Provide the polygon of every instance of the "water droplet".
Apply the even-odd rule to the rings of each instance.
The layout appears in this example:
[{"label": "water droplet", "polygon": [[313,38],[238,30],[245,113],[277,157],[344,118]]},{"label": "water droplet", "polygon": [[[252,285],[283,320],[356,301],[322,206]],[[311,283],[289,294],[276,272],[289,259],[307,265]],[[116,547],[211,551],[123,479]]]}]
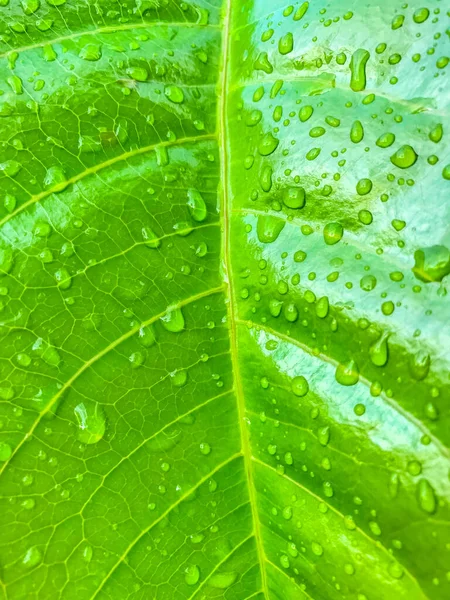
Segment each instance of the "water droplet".
[{"label": "water droplet", "polygon": [[405,169],[410,167],[416,163],[418,156],[414,150],[410,145],[403,145],[390,157],[391,163],[400,168]]},{"label": "water droplet", "polygon": [[399,14],[401,15],[396,15],[393,19],[391,25],[392,30],[395,30],[403,26],[404,20],[405,19],[404,15]]},{"label": "water droplet", "polygon": [[281,55],[285,55],[290,53],[293,49],[293,33],[289,32],[279,39],[278,48]]},{"label": "water droplet", "polygon": [[290,186],[283,189],[283,202],[288,208],[295,209],[302,209],[305,205],[305,192],[304,188],[300,187],[294,187]]},{"label": "water droplet", "polygon": [[199,448],[200,446],[200,451],[203,455],[207,455],[210,454],[211,450],[211,448],[209,444],[205,442],[201,442]]},{"label": "water droplet", "polygon": [[383,134],[376,140],[376,145],[380,147],[381,148],[385,148],[389,147],[393,144],[395,140],[395,135],[392,133],[388,132]]},{"label": "water droplet", "polygon": [[436,509],[436,499],[434,491],[429,482],[425,479],[420,479],[417,490],[418,496],[418,500],[420,508],[425,512],[429,514],[433,514]]},{"label": "water droplet", "polygon": [[388,341],[389,333],[383,333],[378,340],[375,341],[371,346],[369,350],[370,357],[373,364],[380,367],[385,365],[388,360]]},{"label": "water droplet", "polygon": [[254,69],[257,70],[261,70],[270,75],[273,71],[273,67],[269,60],[267,52],[261,52],[256,59],[254,63]]},{"label": "water droplet", "polygon": [[439,143],[441,141],[443,134],[443,129],[442,124],[438,124],[430,131],[429,135],[429,139],[435,143]]},{"label": "water droplet", "polygon": [[192,188],[188,190],[188,200],[187,204],[189,208],[189,211],[193,219],[198,222],[201,222],[205,220],[207,216],[207,210],[206,205],[199,191]]},{"label": "water droplet", "polygon": [[259,216],[257,222],[257,235],[260,242],[265,243],[271,243],[275,241],[278,237],[283,229],[285,225],[285,221],[277,217],[269,215],[267,216]]},{"label": "water droplet", "polygon": [[35,546],[31,546],[27,551],[24,556],[23,560],[23,564],[28,570],[36,566],[41,562],[43,557],[41,551]]},{"label": "water droplet", "polygon": [[323,319],[324,317],[325,319],[328,314],[329,310],[329,301],[327,296],[324,296],[317,301],[316,306],[316,314],[319,318]]},{"label": "water droplet", "polygon": [[441,281],[444,277],[450,273],[450,250],[444,246],[438,245],[433,246],[416,250],[414,254],[415,264],[412,270],[415,276],[426,283]]},{"label": "water droplet", "polygon": [[363,196],[369,194],[372,189],[372,181],[369,179],[366,178],[359,180],[356,186],[356,190],[359,195]]},{"label": "water droplet", "polygon": [[85,401],[76,406],[74,410],[78,423],[79,428],[78,433],[78,438],[82,443],[89,444],[94,444],[101,440],[105,432],[106,424],[106,418],[102,407],[97,402]]},{"label": "water droplet", "polygon": [[289,558],[285,555],[281,555],[280,558],[280,563],[283,568],[287,569],[290,567],[290,563]]},{"label": "water droplet", "polygon": [[351,74],[350,85],[351,89],[356,92],[363,91],[366,86],[366,64],[370,57],[370,53],[366,50],[361,48],[356,50],[353,54],[349,65]]},{"label": "water droplet", "polygon": [[83,560],[88,563],[91,561],[93,554],[93,550],[91,546],[90,545],[86,545],[83,550],[82,553]]},{"label": "water droplet", "polygon": [[185,322],[183,314],[180,308],[169,308],[167,312],[161,319],[163,325],[166,330],[175,333],[181,332],[185,326]]},{"label": "water droplet", "polygon": [[12,454],[12,450],[11,446],[7,443],[3,442],[0,442],[0,462],[3,462],[8,461]]},{"label": "water droplet", "polygon": [[329,442],[330,438],[330,430],[329,426],[321,427],[318,431],[318,438],[319,442],[322,446],[326,446]]},{"label": "water droplet", "polygon": [[359,380],[359,370],[358,366],[354,360],[350,360],[349,362],[338,365],[335,374],[336,381],[342,385],[347,386],[351,386],[356,384]]},{"label": "water droplet", "polygon": [[421,350],[414,354],[411,359],[409,365],[409,369],[412,376],[415,380],[420,381],[426,378],[429,372],[431,362],[430,355],[425,350]]},{"label": "water droplet", "polygon": [[317,556],[322,556],[323,552],[323,548],[320,544],[316,542],[312,542],[311,547],[313,554],[315,554]]},{"label": "water droplet", "polygon": [[344,230],[341,224],[333,222],[335,223],[329,223],[324,227],[323,234],[324,240],[327,245],[333,245],[338,243],[342,239]]},{"label": "water droplet", "polygon": [[364,129],[362,123],[358,120],[357,119],[352,125],[350,132],[350,138],[353,143],[358,143],[363,140],[364,134]]},{"label": "water droplet", "polygon": [[191,565],[185,568],[185,582],[189,585],[196,585],[200,578],[200,571],[198,566],[196,565]]},{"label": "water droplet", "polygon": [[70,288],[71,287],[72,279],[70,273],[65,268],[59,269],[61,270],[56,271],[54,275],[58,285],[58,288],[62,290],[66,290]]},{"label": "water droplet", "polygon": [[90,43],[83,47],[78,56],[84,60],[91,61],[96,61],[100,59],[102,55],[101,50],[101,45],[97,44]]},{"label": "water droplet", "polygon": [[430,13],[428,8],[424,7],[418,9],[414,12],[413,17],[414,22],[419,24],[422,23],[428,19]]},{"label": "water droplet", "polygon": [[126,72],[128,76],[136,81],[143,82],[147,81],[148,74],[147,70],[145,68],[139,67],[129,67],[131,68],[127,68]]},{"label": "water droplet", "polygon": [[293,20],[297,21],[301,20],[306,13],[309,7],[309,2],[305,0],[298,8],[294,15]]},{"label": "water droplet", "polygon": [[276,138],[270,133],[265,134],[261,140],[258,146],[258,152],[263,156],[267,156],[271,154],[275,151],[279,144],[279,140]]},{"label": "water droplet", "polygon": [[300,121],[305,122],[309,120],[309,119],[312,115],[314,111],[313,107],[310,105],[304,105],[299,111],[299,117]]},{"label": "water droplet", "polygon": [[308,382],[304,376],[297,376],[293,378],[291,384],[291,388],[294,394],[299,397],[303,397],[307,394],[309,390],[309,386]]},{"label": "water droplet", "polygon": [[231,586],[237,580],[238,574],[235,572],[224,572],[220,573],[216,573],[211,575],[208,580],[208,586],[218,589],[225,589]]}]

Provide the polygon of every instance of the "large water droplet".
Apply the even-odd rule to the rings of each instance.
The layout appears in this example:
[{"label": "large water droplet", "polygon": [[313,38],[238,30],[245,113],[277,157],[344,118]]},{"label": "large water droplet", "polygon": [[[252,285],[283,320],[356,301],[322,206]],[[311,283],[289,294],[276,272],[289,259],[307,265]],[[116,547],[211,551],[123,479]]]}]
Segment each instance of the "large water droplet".
[{"label": "large water droplet", "polygon": [[352,90],[356,92],[363,91],[366,86],[366,64],[370,57],[370,53],[366,50],[361,48],[356,50],[353,54],[349,65],[351,73],[350,86]]},{"label": "large water droplet", "polygon": [[444,277],[450,273],[450,252],[447,247],[440,245],[436,245],[430,247],[418,249],[414,254],[415,264],[412,270],[415,276],[426,283],[441,281]]},{"label": "large water droplet", "polygon": [[200,578],[200,571],[198,566],[196,565],[191,565],[185,568],[185,582],[189,585],[196,585]]},{"label": "large water droplet", "polygon": [[78,434],[78,438],[82,443],[89,444],[94,444],[101,440],[105,432],[106,424],[106,420],[104,412],[101,406],[97,402],[85,401],[76,406],[74,410],[78,423],[79,429]]},{"label": "large water droplet", "polygon": [[350,360],[349,362],[343,364],[339,364],[336,370],[335,375],[336,381],[342,385],[347,386],[351,386],[356,384],[359,380],[359,370],[358,366],[354,360]]},{"label": "large water droplet", "polygon": [[221,572],[223,573],[218,573],[211,575],[208,581],[208,585],[214,588],[221,589],[225,589],[231,586],[236,580],[239,575],[235,572]]},{"label": "large water droplet", "polygon": [[389,333],[383,333],[378,340],[375,341],[371,346],[369,350],[370,357],[373,364],[377,366],[383,366],[387,363],[388,359],[388,341]]},{"label": "large water droplet", "polygon": [[391,163],[400,168],[405,169],[410,167],[416,163],[418,156],[414,150],[410,145],[403,145],[390,157]]},{"label": "large water droplet", "polygon": [[190,213],[193,219],[198,222],[201,222],[205,220],[207,215],[207,210],[205,202],[199,191],[192,188],[188,190],[188,200],[187,204],[189,208]]},{"label": "large water droplet", "polygon": [[257,222],[257,235],[260,242],[265,243],[271,243],[275,241],[278,237],[283,229],[285,225],[285,220],[269,215],[267,216],[259,216]]},{"label": "large water droplet", "polygon": [[425,512],[429,514],[433,514],[436,509],[436,499],[434,491],[429,482],[425,479],[421,479],[419,482],[417,492],[418,496],[418,500],[420,508]]},{"label": "large water droplet", "polygon": [[169,308],[167,312],[161,319],[163,325],[166,330],[174,333],[181,332],[185,326],[185,322],[183,314],[180,308]]}]

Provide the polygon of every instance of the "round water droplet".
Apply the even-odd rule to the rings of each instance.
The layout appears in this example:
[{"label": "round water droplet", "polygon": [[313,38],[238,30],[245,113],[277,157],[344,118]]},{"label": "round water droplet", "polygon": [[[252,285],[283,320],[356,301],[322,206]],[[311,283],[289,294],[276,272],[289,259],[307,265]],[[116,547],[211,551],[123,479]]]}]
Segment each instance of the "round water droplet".
[{"label": "round water droplet", "polygon": [[365,195],[369,194],[372,189],[372,181],[369,179],[365,178],[360,180],[359,180],[356,186],[356,190],[358,194],[362,196]]},{"label": "round water droplet", "polygon": [[309,386],[308,382],[304,376],[297,376],[293,378],[291,384],[291,388],[294,394],[299,397],[303,397],[307,394],[309,390]]},{"label": "round water droplet", "polygon": [[290,186],[283,190],[283,202],[288,208],[295,209],[302,209],[305,205],[305,192],[304,188],[300,187],[294,187]]},{"label": "round water droplet", "polygon": [[313,554],[315,554],[317,556],[322,556],[323,552],[323,548],[320,544],[316,542],[312,542],[311,547]]},{"label": "round water droplet", "polygon": [[209,444],[205,442],[201,442],[199,448],[200,446],[200,451],[203,455],[207,455],[210,454],[211,450],[211,448]]}]

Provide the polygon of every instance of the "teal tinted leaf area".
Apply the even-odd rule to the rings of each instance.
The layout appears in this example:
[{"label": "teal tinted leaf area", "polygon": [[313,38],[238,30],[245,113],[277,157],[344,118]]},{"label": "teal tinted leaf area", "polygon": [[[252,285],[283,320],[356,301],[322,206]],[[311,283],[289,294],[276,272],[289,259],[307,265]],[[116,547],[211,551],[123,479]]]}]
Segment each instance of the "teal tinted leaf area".
[{"label": "teal tinted leaf area", "polygon": [[0,600],[210,600],[447,600],[450,596],[450,389],[449,368],[450,186],[448,17],[443,2],[285,2],[281,0],[0,0]]}]

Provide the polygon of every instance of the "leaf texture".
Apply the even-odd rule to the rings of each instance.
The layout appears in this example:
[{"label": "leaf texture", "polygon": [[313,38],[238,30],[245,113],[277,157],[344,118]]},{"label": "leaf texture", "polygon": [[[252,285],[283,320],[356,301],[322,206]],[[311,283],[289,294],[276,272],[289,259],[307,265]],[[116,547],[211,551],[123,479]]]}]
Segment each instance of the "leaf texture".
[{"label": "leaf texture", "polygon": [[296,2],[289,6],[280,0],[126,0],[0,0],[0,458],[1,484],[0,597],[4,599],[151,600],[444,600],[450,596],[449,537],[449,308],[447,292],[450,269],[449,178],[448,16],[442,2]]}]

